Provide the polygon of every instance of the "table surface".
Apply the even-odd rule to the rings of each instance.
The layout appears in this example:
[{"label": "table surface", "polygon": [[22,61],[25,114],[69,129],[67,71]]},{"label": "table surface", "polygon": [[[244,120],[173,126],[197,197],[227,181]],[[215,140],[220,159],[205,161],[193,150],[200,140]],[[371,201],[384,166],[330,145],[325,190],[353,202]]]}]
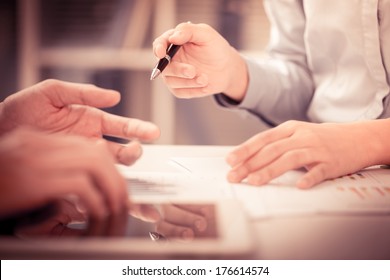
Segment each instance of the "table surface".
[{"label": "table surface", "polygon": [[[255,219],[250,221],[254,233],[255,245],[255,252],[252,258],[259,259],[390,259],[390,215],[373,215],[350,215],[346,214],[322,215],[309,215],[269,218],[263,219]],[[225,146],[196,146],[174,145],[144,145],[142,158],[130,168],[137,171],[154,171],[159,172],[163,171],[167,158],[176,157],[219,156],[226,153],[231,147]]]}]

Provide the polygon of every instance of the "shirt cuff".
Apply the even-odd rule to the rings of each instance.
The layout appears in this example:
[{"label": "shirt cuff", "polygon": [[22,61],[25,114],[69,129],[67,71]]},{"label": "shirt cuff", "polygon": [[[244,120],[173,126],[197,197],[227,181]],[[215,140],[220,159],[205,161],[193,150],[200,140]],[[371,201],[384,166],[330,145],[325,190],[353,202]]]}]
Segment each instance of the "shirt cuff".
[{"label": "shirt cuff", "polygon": [[230,108],[238,107],[240,104],[241,103],[233,99],[222,93],[218,93],[220,94],[215,94],[214,97],[216,101],[220,106]]}]

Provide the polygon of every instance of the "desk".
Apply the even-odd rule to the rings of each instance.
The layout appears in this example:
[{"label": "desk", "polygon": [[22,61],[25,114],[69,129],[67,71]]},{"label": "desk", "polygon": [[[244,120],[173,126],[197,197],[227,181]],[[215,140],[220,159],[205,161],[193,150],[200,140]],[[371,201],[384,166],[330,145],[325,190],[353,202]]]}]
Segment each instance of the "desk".
[{"label": "desk", "polygon": [[[390,215],[308,215],[304,216],[283,217],[255,220],[251,221],[255,235],[255,259],[390,259]],[[134,170],[143,171],[167,171],[166,160],[172,157],[190,157],[217,156],[224,155],[232,147],[220,146],[181,146],[159,145],[144,145],[144,153],[140,160],[130,167]]]}]

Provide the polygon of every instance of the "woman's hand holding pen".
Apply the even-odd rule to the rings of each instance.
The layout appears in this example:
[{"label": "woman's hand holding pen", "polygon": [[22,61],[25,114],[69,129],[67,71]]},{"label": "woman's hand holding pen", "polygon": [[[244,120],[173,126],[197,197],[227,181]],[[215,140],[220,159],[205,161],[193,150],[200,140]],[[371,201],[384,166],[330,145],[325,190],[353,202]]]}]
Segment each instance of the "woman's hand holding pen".
[{"label": "woman's hand holding pen", "polygon": [[379,152],[387,149],[383,139],[388,139],[389,133],[380,128],[382,123],[390,120],[378,120],[361,123],[335,124],[331,123],[317,124],[294,121],[288,121],[274,128],[258,134],[248,140],[231,151],[227,157],[227,161],[232,168],[228,175],[228,180],[236,184],[247,178],[248,183],[254,185],[262,185],[290,170],[303,168],[308,172],[296,183],[299,188],[309,188],[326,179],[335,178],[339,176],[354,172],[371,165],[382,164],[390,161],[390,156]]},{"label": "woman's hand holding pen", "polygon": [[232,98],[238,101],[242,100],[245,93],[248,81],[248,76],[246,66],[244,61],[239,54],[221,35],[208,25],[204,24],[181,23],[175,28],[164,33],[153,42],[153,48],[155,56],[160,59],[165,56],[167,47],[171,44],[181,45],[181,48],[166,68],[162,74],[164,81],[174,95],[181,98],[185,98],[200,97],[222,92]]}]

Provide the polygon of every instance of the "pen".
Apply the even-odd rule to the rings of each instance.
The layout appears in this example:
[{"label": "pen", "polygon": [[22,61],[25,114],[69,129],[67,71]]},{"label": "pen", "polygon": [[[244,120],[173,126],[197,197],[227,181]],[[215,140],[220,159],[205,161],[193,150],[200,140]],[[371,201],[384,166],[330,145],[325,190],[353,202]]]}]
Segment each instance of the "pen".
[{"label": "pen", "polygon": [[161,234],[157,232],[151,231],[150,230],[149,235],[152,241],[156,242],[159,241],[166,241],[165,235],[164,237],[162,234]]},{"label": "pen", "polygon": [[180,47],[180,45],[178,45],[170,44],[167,49],[166,56],[159,60],[159,61],[156,65],[152,71],[151,75],[150,80],[153,80],[161,74],[161,73],[166,67],[170,62],[173,57],[179,49]]}]

